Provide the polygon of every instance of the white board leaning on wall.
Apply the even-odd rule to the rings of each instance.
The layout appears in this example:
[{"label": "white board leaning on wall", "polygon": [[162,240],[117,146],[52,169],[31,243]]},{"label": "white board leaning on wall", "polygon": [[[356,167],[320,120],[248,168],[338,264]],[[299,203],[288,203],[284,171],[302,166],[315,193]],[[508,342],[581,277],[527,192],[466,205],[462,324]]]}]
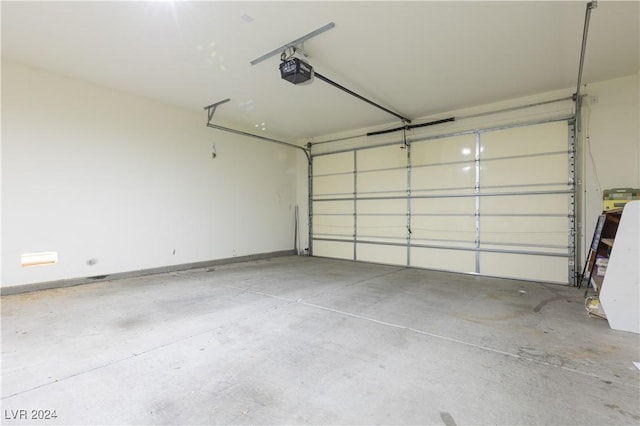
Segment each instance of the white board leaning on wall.
[{"label": "white board leaning on wall", "polygon": [[600,294],[600,301],[607,316],[610,327],[616,330],[632,332],[640,334],[640,201],[632,201],[625,205],[617,232]]}]

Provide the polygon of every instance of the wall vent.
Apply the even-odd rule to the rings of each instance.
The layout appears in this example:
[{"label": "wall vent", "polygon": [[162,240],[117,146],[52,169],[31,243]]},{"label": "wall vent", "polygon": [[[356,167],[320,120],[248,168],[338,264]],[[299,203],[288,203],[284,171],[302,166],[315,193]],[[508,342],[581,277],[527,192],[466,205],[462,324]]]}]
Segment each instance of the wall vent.
[{"label": "wall vent", "polygon": [[41,265],[45,265],[56,264],[58,261],[58,252],[39,252],[37,253],[26,253],[21,255],[21,267],[27,267]]}]

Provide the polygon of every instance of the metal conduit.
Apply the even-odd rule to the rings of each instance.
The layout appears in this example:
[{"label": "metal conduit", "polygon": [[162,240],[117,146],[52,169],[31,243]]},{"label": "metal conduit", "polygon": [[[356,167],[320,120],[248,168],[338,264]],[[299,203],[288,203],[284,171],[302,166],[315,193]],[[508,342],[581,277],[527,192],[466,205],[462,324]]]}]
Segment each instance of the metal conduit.
[{"label": "metal conduit", "polygon": [[597,1],[594,0],[588,3],[586,8],[581,49],[577,81],[576,92],[576,102],[580,103],[580,90],[582,83],[582,78],[584,63],[585,56],[587,43],[587,39],[591,13],[592,9],[597,8]]}]

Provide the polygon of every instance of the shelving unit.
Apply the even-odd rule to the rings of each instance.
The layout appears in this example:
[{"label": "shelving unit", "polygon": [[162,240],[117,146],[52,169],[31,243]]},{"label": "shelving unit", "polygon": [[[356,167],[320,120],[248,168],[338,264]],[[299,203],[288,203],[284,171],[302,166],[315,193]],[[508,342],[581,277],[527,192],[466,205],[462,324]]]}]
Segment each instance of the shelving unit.
[{"label": "shelving unit", "polygon": [[[581,284],[585,279],[598,295],[599,294],[606,274],[606,266],[603,266],[608,262],[614,243],[620,220],[622,209],[604,211],[599,217],[597,222],[588,256],[583,270]],[[588,289],[584,292],[587,296]]]}]

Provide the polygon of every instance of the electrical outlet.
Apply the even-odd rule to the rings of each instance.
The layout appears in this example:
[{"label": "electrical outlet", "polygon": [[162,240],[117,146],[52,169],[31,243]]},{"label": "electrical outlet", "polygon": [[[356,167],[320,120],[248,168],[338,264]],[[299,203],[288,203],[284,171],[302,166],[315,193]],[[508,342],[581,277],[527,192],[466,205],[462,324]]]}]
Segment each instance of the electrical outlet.
[{"label": "electrical outlet", "polygon": [[598,96],[594,95],[591,95],[589,98],[590,104],[597,104],[598,102]]}]

